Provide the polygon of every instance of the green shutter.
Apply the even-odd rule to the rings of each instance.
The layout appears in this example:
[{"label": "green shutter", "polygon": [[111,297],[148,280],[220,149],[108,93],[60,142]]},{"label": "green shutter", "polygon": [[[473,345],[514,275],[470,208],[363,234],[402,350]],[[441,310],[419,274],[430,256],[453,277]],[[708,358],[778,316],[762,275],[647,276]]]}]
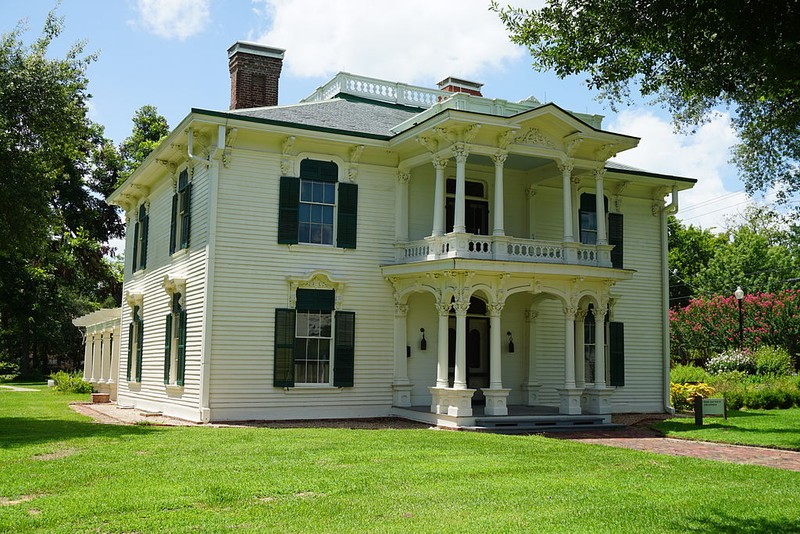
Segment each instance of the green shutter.
[{"label": "green shutter", "polygon": [[176,249],[177,230],[178,208],[178,198],[179,194],[175,193],[172,198],[172,212],[170,228],[169,254],[173,254]]},{"label": "green shutter", "polygon": [[355,312],[335,311],[334,358],[333,385],[337,387],[352,387],[354,382],[354,364]]},{"label": "green shutter", "polygon": [[140,252],[141,258],[139,266],[140,269],[144,269],[146,267],[147,259],[148,239],[149,221],[149,214],[145,215],[141,221],[141,248]]},{"label": "green shutter", "polygon": [[190,242],[191,214],[191,197],[192,183],[188,183],[183,192],[181,200],[182,204],[181,209],[182,213],[181,224],[181,236],[180,249],[188,248]]},{"label": "green shutter", "polygon": [[169,384],[172,355],[172,313],[166,314],[165,341],[164,375],[164,383]]},{"label": "green shutter", "polygon": [[299,210],[300,188],[300,179],[295,177],[281,177],[280,182],[279,216],[278,225],[278,244],[294,244],[298,243]]},{"label": "green shutter", "polygon": [[300,178],[331,182],[338,182],[338,167],[334,162],[308,159],[301,160],[300,171]]},{"label": "green shutter", "polygon": [[295,339],[295,327],[296,317],[295,310],[291,309],[276,309],[274,341],[274,379],[273,383],[275,387],[294,387],[294,361]]},{"label": "green shutter", "polygon": [[136,356],[137,363],[136,370],[136,376],[135,378],[136,382],[141,382],[142,378],[143,349],[143,320],[140,318],[136,320],[137,339]]},{"label": "green shutter", "polygon": [[343,183],[339,183],[337,205],[338,212],[337,223],[337,246],[341,248],[356,248],[358,188],[356,184]]},{"label": "green shutter", "polygon": [[182,386],[184,385],[185,368],[186,360],[187,330],[187,314],[186,310],[181,310],[178,315],[179,324],[178,329],[178,364],[176,381],[177,385]]},{"label": "green shutter", "polygon": [[609,330],[609,374],[610,376],[609,385],[614,386],[625,386],[624,357],[624,324],[619,322],[608,322]]},{"label": "green shutter", "polygon": [[314,310],[317,311],[332,311],[335,307],[335,291],[331,290],[298,289],[296,292],[296,304],[295,306],[297,310],[306,311]]},{"label": "green shutter", "polygon": [[611,262],[613,268],[622,269],[623,267],[623,215],[618,213],[608,213],[608,240],[610,245],[615,245],[611,252]]},{"label": "green shutter", "polygon": [[127,350],[127,365],[126,380],[131,382],[132,358],[132,352],[134,332],[134,324],[132,321],[129,325],[128,345]]},{"label": "green shutter", "polygon": [[140,224],[138,219],[134,226],[133,248],[133,252],[131,266],[131,273],[137,272],[138,268],[138,250],[139,244]]}]

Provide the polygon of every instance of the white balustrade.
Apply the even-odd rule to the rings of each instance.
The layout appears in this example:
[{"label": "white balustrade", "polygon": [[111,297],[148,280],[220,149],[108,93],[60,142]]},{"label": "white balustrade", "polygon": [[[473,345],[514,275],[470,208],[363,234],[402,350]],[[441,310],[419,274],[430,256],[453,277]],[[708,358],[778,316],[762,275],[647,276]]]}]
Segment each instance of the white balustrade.
[{"label": "white balustrade", "polygon": [[[459,258],[537,263],[551,263],[564,264],[571,263],[563,243],[558,242],[524,239],[505,236],[487,236],[467,234],[450,234],[442,236],[432,236],[421,240],[397,244],[397,263],[404,263],[452,258]],[[610,246],[569,243],[571,247],[577,251],[577,260],[572,260],[580,265],[610,267]]]}]

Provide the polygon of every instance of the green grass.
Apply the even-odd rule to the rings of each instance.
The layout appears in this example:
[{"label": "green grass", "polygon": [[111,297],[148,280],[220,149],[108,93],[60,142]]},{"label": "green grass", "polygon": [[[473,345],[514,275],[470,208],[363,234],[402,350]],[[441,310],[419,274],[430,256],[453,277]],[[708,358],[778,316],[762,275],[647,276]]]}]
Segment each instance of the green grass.
[{"label": "green grass", "polygon": [[800,407],[782,410],[754,410],[730,411],[727,420],[720,418],[705,418],[703,427],[694,426],[694,418],[675,418],[654,425],[656,429],[671,437],[735,444],[753,445],[795,450],[800,450]]},{"label": "green grass", "polygon": [[111,426],[95,424],[67,408],[67,400],[89,397],[46,392],[0,392],[0,532],[225,532],[308,532],[312,531],[389,532],[519,532],[687,532],[800,532],[800,472],[665,456],[545,438],[424,430],[361,430]]}]

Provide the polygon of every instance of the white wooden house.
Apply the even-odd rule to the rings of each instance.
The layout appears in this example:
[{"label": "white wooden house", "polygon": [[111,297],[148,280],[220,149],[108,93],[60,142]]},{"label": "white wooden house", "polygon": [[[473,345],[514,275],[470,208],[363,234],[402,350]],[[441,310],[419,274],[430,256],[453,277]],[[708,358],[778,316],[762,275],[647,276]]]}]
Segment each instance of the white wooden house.
[{"label": "white wooden house", "polygon": [[665,411],[669,408],[666,217],[677,209],[678,192],[692,187],[695,180],[640,171],[608,160],[619,152],[635,148],[639,139],[603,130],[600,116],[575,113],[531,98],[517,103],[482,97],[479,84],[449,77],[432,89],[341,73],[297,105],[276,105],[283,50],[239,41],[228,50],[232,84],[231,110],[193,110],[108,201],[125,209],[128,225],[117,402],[196,421],[384,416],[394,414],[449,425],[470,424],[476,415],[503,416],[525,407],[569,414]]}]

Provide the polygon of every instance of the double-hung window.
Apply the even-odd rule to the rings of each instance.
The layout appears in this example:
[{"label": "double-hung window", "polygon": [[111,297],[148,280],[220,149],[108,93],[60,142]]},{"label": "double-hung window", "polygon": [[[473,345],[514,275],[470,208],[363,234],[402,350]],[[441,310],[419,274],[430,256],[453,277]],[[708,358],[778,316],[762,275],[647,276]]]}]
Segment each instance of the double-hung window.
[{"label": "double-hung window", "polygon": [[[580,242],[584,244],[597,244],[597,222],[596,199],[595,194],[587,193],[583,193],[580,197],[579,222],[580,234]],[[607,216],[607,220],[608,244],[615,246],[611,251],[611,259],[612,267],[619,269],[623,268],[623,215],[618,213],[609,213],[608,208],[608,199],[604,197],[605,209]]]},{"label": "double-hung window", "polygon": [[148,236],[149,228],[149,216],[145,203],[139,207],[137,220],[134,226],[134,236],[132,266],[131,272],[135,272],[145,268],[147,261]]},{"label": "double-hung window", "polygon": [[278,235],[278,244],[299,244],[330,245],[342,248],[356,248],[357,198],[357,185],[338,181],[338,166],[330,161],[305,159],[300,163],[300,177],[282,177],[280,183],[280,193]]},{"label": "double-hung window", "polygon": [[176,190],[172,199],[172,213],[170,231],[169,253],[173,254],[176,250],[185,249],[189,246],[191,214],[191,194],[192,184],[189,180],[189,174],[188,169],[184,169],[179,175]]},{"label": "double-hung window", "polygon": [[353,312],[334,310],[335,292],[331,290],[297,289],[295,309],[277,309],[275,321],[275,341],[274,386],[279,387],[293,387],[297,385],[332,385],[338,387],[349,387],[353,386],[355,316]]},{"label": "double-hung window", "polygon": [[132,321],[129,323],[126,378],[128,382],[141,382],[142,378],[143,342],[143,320],[141,314],[141,306],[135,305],[132,310]]},{"label": "double-hung window", "polygon": [[182,303],[184,299],[182,293],[174,292],[171,296],[171,310],[166,317],[165,340],[164,383],[170,385],[184,386],[187,332],[187,314]]}]

